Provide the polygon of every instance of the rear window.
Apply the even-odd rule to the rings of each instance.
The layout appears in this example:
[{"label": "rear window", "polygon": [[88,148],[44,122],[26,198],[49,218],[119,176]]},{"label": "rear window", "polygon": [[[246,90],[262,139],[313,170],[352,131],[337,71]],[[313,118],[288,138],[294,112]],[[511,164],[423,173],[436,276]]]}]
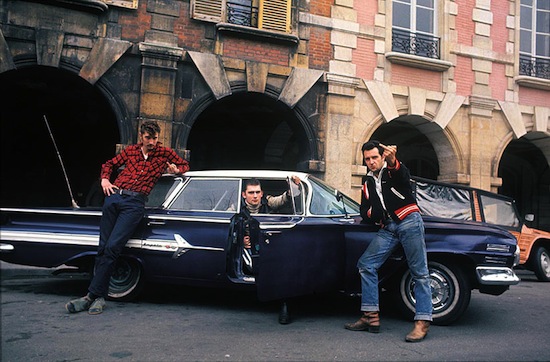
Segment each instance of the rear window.
[{"label": "rear window", "polygon": [[417,181],[416,184],[416,195],[417,203],[423,215],[435,216],[438,217],[469,221],[473,220],[471,204],[471,195],[469,191],[463,189],[441,185],[433,184]]}]

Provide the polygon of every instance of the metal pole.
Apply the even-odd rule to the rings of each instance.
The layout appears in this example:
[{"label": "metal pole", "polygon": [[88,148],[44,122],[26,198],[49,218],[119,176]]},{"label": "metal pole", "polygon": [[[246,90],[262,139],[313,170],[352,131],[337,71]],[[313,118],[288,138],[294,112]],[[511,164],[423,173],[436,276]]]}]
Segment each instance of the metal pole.
[{"label": "metal pole", "polygon": [[79,207],[74,198],[66,170],[59,151],[55,140],[47,119],[45,115],[43,115],[44,120],[48,130],[50,137],[52,141],[59,160],[65,179],[71,199],[72,207],[75,208],[79,208]]}]

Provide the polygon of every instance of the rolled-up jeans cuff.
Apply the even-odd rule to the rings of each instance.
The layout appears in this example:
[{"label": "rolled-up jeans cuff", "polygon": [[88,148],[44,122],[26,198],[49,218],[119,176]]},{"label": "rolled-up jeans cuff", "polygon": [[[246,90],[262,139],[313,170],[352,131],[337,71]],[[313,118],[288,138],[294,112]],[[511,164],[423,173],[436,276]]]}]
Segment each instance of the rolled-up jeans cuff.
[{"label": "rolled-up jeans cuff", "polygon": [[431,322],[433,320],[431,315],[415,315],[414,320],[417,321],[421,320],[424,321],[429,321]]},{"label": "rolled-up jeans cuff", "polygon": [[379,310],[379,306],[367,305],[361,305],[361,309],[360,310],[364,312],[378,312]]}]

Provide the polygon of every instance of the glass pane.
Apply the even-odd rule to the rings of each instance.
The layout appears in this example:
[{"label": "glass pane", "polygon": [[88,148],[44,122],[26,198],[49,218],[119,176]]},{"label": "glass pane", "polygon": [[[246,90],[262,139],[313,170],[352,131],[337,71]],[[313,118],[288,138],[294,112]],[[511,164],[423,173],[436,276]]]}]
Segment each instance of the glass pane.
[{"label": "glass pane", "polygon": [[531,9],[526,7],[522,7],[521,9],[520,24],[520,28],[525,29],[532,29],[532,13]]},{"label": "glass pane", "polygon": [[418,6],[427,7],[433,9],[434,7],[434,0],[417,0],[417,4]]},{"label": "glass pane", "polygon": [[177,186],[182,182],[182,178],[178,177],[177,178],[171,177],[162,177],[157,183],[154,187],[149,195],[146,203],[146,207],[151,208],[156,208],[160,207]]},{"label": "glass pane", "polygon": [[521,4],[523,5],[527,5],[532,6],[532,0],[521,0]]},{"label": "glass pane", "polygon": [[539,56],[546,57],[550,57],[550,35],[537,35],[536,38],[536,55]]},{"label": "glass pane", "polygon": [[395,2],[393,5],[393,26],[407,29],[411,29],[410,14],[411,14],[410,9],[410,5]]},{"label": "glass pane", "polygon": [[544,10],[550,10],[550,0],[538,0],[537,5],[537,9]]},{"label": "glass pane", "polygon": [[201,179],[192,179],[171,206],[170,209],[183,210],[206,211],[221,211],[236,212],[239,193],[239,180],[223,180]]},{"label": "glass pane", "polygon": [[359,206],[355,201],[344,195],[342,199],[339,202],[336,197],[336,190],[316,178],[310,177],[312,184],[312,196],[310,208],[310,212],[315,215],[335,216],[349,214],[359,214]]},{"label": "glass pane", "polygon": [[466,190],[458,188],[420,182],[416,182],[416,197],[418,205],[421,210],[422,214],[432,216],[462,220],[473,220],[470,198],[470,193]]},{"label": "glass pane", "polygon": [[536,31],[540,33],[544,33],[549,34],[550,32],[550,12],[537,11],[536,27]]},{"label": "glass pane", "polygon": [[422,32],[430,34],[434,34],[434,25],[433,10],[422,8],[417,8],[416,30],[419,32]]},{"label": "glass pane", "polygon": [[520,33],[520,51],[522,52],[531,54],[531,31],[521,30]]},{"label": "glass pane", "polygon": [[486,222],[493,224],[506,226],[511,227],[520,227],[520,222],[516,215],[515,211],[511,202],[509,201],[498,199],[488,196],[482,195],[481,198],[483,206],[483,210]]}]

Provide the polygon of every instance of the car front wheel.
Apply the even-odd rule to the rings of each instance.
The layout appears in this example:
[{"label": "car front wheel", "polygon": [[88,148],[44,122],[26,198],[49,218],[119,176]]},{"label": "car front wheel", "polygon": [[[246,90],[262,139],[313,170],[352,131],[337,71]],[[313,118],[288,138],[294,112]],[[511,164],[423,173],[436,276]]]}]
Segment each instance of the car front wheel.
[{"label": "car front wheel", "polygon": [[539,247],[535,249],[534,257],[535,255],[534,264],[534,271],[539,281],[543,281],[546,282],[550,281],[550,255],[547,249],[543,247]]},{"label": "car front wheel", "polygon": [[[443,325],[448,325],[460,318],[463,313],[469,305],[471,294],[471,290],[469,282],[460,268],[452,264],[444,264],[430,260],[428,264],[431,281],[432,299],[433,310],[432,315],[434,324]],[[415,283],[408,268],[402,275],[399,281],[399,286],[397,296],[397,303],[402,312],[408,317],[414,317],[416,300],[414,290]]]},{"label": "car front wheel", "polygon": [[140,265],[136,260],[119,258],[116,265],[110,280],[108,296],[111,299],[119,301],[129,301],[135,298],[141,291],[143,287],[143,282],[142,269]]}]

